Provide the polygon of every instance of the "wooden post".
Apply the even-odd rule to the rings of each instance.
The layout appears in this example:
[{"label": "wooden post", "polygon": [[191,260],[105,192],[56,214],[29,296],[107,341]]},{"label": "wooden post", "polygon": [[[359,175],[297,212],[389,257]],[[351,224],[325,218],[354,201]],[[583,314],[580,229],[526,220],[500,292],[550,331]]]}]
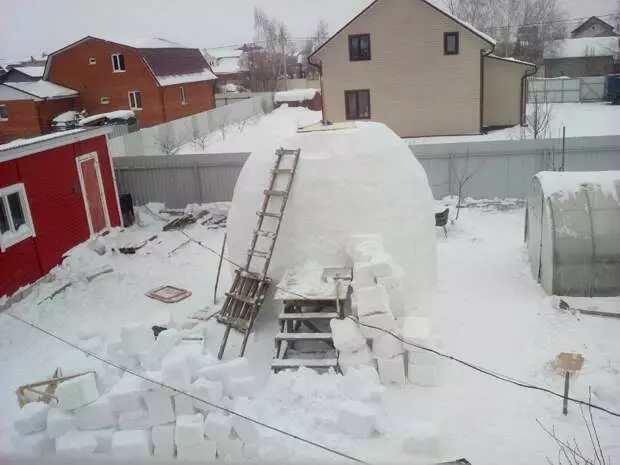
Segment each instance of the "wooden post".
[{"label": "wooden post", "polygon": [[562,131],[562,158],[561,171],[565,171],[565,144],[566,128],[567,127],[563,126]]},{"label": "wooden post", "polygon": [[565,375],[564,397],[563,402],[563,415],[567,416],[568,410],[568,402],[569,388],[570,372],[566,370]]},{"label": "wooden post", "polygon": [[219,258],[219,262],[218,267],[216,279],[214,290],[213,299],[213,304],[216,304],[217,298],[217,292],[219,281],[221,270],[222,263],[224,254],[227,237],[227,233],[225,233]]}]

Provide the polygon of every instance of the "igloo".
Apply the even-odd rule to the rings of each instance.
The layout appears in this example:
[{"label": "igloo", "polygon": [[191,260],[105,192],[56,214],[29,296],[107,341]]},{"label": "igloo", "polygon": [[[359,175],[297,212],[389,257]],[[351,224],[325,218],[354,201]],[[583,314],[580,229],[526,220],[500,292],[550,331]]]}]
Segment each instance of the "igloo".
[{"label": "igloo", "polygon": [[[299,131],[281,144],[284,149],[302,149],[268,274],[276,285],[287,270],[298,268],[310,262],[326,267],[351,265],[345,247],[354,234],[380,234],[386,250],[404,270],[403,282],[408,302],[408,311],[415,312],[420,303],[432,293],[436,279],[436,255],[433,198],[425,171],[405,143],[385,125],[372,122],[350,122]],[[257,218],[276,158],[272,150],[259,149],[250,155],[238,178],[228,219],[228,255],[235,263],[245,264]],[[269,293],[263,306],[271,306]]]}]

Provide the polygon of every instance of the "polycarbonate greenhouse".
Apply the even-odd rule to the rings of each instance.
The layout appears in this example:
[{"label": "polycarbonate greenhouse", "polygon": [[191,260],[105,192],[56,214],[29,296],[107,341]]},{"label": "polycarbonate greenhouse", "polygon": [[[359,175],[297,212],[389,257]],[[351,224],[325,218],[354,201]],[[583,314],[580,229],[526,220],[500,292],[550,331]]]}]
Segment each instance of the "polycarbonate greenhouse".
[{"label": "polycarbonate greenhouse", "polygon": [[602,171],[598,172],[540,172],[533,177],[528,195],[525,228],[525,237],[533,276],[540,282],[547,294],[573,296],[611,296],[620,295],[620,171]]}]

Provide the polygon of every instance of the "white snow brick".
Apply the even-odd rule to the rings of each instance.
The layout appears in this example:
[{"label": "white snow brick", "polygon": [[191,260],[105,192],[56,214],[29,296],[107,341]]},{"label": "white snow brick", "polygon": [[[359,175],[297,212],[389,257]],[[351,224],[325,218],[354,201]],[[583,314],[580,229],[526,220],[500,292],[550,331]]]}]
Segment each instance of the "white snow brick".
[{"label": "white snow brick", "polygon": [[59,407],[65,410],[72,410],[93,402],[99,398],[99,394],[96,381],[96,377],[94,373],[87,373],[87,374],[76,377],[60,383],[56,389],[56,393]]},{"label": "white snow brick", "polygon": [[374,237],[370,236],[364,240],[360,240],[355,244],[349,247],[349,255],[353,262],[371,261],[372,257],[384,253],[384,247],[380,237],[376,236]]},{"label": "white snow brick", "polygon": [[380,286],[373,286],[358,289],[354,291],[357,311],[357,316],[360,317],[376,313],[390,313],[389,301],[389,297],[384,287]]},{"label": "white snow brick", "polygon": [[411,383],[421,386],[428,387],[433,387],[437,385],[437,368],[434,366],[429,366],[409,364],[408,367],[408,378]]},{"label": "white snow brick", "polygon": [[402,447],[403,452],[417,456],[422,455],[434,457],[438,457],[440,455],[439,428],[437,424],[432,422],[422,422],[415,425],[403,440]]},{"label": "white snow brick", "polygon": [[363,401],[376,401],[380,400],[381,396],[385,391],[385,387],[381,383],[376,369],[372,366],[358,366],[349,368],[342,379],[343,386],[345,390],[349,395],[351,399]]},{"label": "white snow brick", "polygon": [[385,385],[392,384],[397,384],[401,385],[406,383],[405,374],[404,357],[401,355],[388,359],[377,359],[378,370],[381,382]]},{"label": "white snow brick", "polygon": [[204,432],[208,438],[217,442],[218,444],[222,441],[229,440],[232,429],[232,422],[230,417],[221,413],[211,413],[206,416],[204,428]]},{"label": "white snow brick", "polygon": [[146,409],[141,408],[136,410],[122,412],[119,416],[118,424],[120,430],[129,430],[144,429],[150,426],[148,413]]},{"label": "white snow brick", "polygon": [[208,358],[203,353],[203,346],[202,342],[190,341],[192,342],[184,342],[172,348],[162,360],[162,366],[171,360],[183,359],[187,363],[191,379],[195,378],[198,370],[208,363]]},{"label": "white snow brick", "polygon": [[71,413],[65,412],[57,408],[50,408],[47,414],[46,428],[48,436],[55,439],[61,437],[69,431],[77,428],[77,420],[75,415]]},{"label": "white snow brick", "polygon": [[177,417],[175,432],[175,444],[178,446],[183,446],[197,444],[201,443],[204,439],[204,428],[203,415],[200,413],[193,415],[181,415]]},{"label": "white snow brick", "polygon": [[180,342],[182,338],[182,334],[179,330],[172,328],[161,332],[156,339],[152,353],[153,356],[158,359],[162,359],[166,354]]},{"label": "white snow brick", "polygon": [[235,397],[246,397],[250,398],[254,396],[258,389],[258,383],[255,377],[249,376],[250,377],[234,378],[229,382],[228,388],[228,395]]},{"label": "white snow brick", "polygon": [[160,369],[153,371],[147,371],[143,373],[143,374],[146,379],[141,378],[140,385],[139,387],[140,391],[144,391],[165,390],[159,383],[163,383],[163,375]]},{"label": "white snow brick", "polygon": [[135,410],[142,406],[141,397],[144,391],[141,379],[131,374],[127,373],[120,379],[118,383],[114,385],[108,394],[108,396],[112,410],[116,412]]},{"label": "white snow brick", "polygon": [[162,382],[167,385],[180,390],[186,391],[189,387],[191,379],[189,367],[185,358],[180,356],[173,357],[165,357],[162,361]]},{"label": "white snow brick", "polygon": [[375,358],[390,359],[403,353],[404,351],[402,342],[390,334],[386,333],[381,333],[372,339],[372,353]]},{"label": "white snow brick", "polygon": [[177,457],[179,460],[196,461],[207,463],[214,461],[216,457],[217,447],[215,442],[207,440],[203,438],[199,443],[188,445],[177,445]]},{"label": "white snow brick", "polygon": [[112,449],[112,441],[113,435],[119,430],[116,428],[107,428],[105,429],[93,430],[92,433],[97,443],[97,447],[94,453],[110,454]]},{"label": "white snow brick", "polygon": [[121,332],[121,340],[124,352],[129,355],[136,355],[141,352],[150,351],[153,349],[154,341],[154,335],[151,327],[143,323],[131,323],[122,327]]},{"label": "white snow brick", "polygon": [[226,382],[231,379],[245,377],[250,375],[249,365],[247,359],[243,358],[239,358],[229,361],[204,367],[198,370],[197,376],[200,378],[204,378],[215,381]]},{"label": "white snow brick", "polygon": [[76,409],[75,414],[77,422],[77,427],[82,430],[93,430],[107,428],[117,425],[117,416],[113,411],[108,396],[102,396],[96,401],[80,408]]},{"label": "white snow brick", "polygon": [[238,462],[244,459],[244,449],[242,441],[238,439],[227,439],[223,440],[217,440],[217,452],[218,458],[228,461]]},{"label": "white snow brick", "polygon": [[408,354],[408,361],[409,365],[434,366],[439,362],[439,356],[431,352],[413,347],[409,346],[404,347]]},{"label": "white snow brick", "polygon": [[11,441],[14,449],[18,454],[39,457],[53,455],[55,448],[55,444],[54,439],[44,432],[38,432],[26,435],[18,435],[16,434],[11,436]]},{"label": "white snow brick", "polygon": [[428,344],[431,334],[431,326],[428,318],[418,317],[407,317],[402,320],[402,336],[405,341],[424,346]]},{"label": "white snow brick", "polygon": [[[223,384],[217,381],[212,381],[205,379],[199,378],[190,386],[190,393],[197,398],[202,399],[210,403],[219,405],[224,394],[224,389]],[[203,411],[209,411],[214,408],[199,400],[193,399],[193,404],[196,409]]]},{"label": "white snow brick", "polygon": [[173,396],[174,410],[175,416],[186,415],[193,415],[195,412],[194,408],[194,404],[195,400],[183,394],[178,394]]},{"label": "white snow brick", "polygon": [[151,449],[150,434],[148,430],[132,430],[130,431],[119,431],[113,434],[112,440],[111,453],[113,457],[122,458],[128,458],[147,457],[151,455]]},{"label": "white snow brick", "polygon": [[138,361],[143,370],[154,371],[161,369],[161,361],[153,355],[153,353],[149,351],[144,351],[146,352],[141,352],[136,355]]},{"label": "white snow brick", "polygon": [[338,319],[335,318],[330,320],[330,326],[332,333],[334,344],[337,349],[342,352],[349,353],[354,352],[362,348],[366,345],[366,341],[359,328],[357,323],[350,318]]},{"label": "white snow brick", "polygon": [[100,355],[105,352],[105,348],[103,340],[100,336],[95,336],[90,338],[84,339],[79,342],[79,346],[87,351],[96,355]]},{"label": "white snow brick", "polygon": [[381,253],[373,254],[370,261],[371,262],[373,275],[378,279],[384,277],[393,275],[393,260],[390,254],[383,252],[385,253]]},{"label": "white snow brick", "polygon": [[[237,435],[243,442],[246,445],[254,443],[258,440],[259,434],[254,423],[237,416],[232,416],[231,420],[233,428]],[[249,418],[257,419],[256,413],[252,407],[250,406],[249,399],[243,398],[238,398],[234,405],[234,410],[239,413]]]},{"label": "white snow brick", "polygon": [[143,398],[148,412],[149,422],[150,425],[161,425],[172,422],[175,420],[174,410],[173,409],[171,396],[165,392],[159,391],[151,391],[143,394]]},{"label": "white snow brick", "polygon": [[132,369],[136,368],[139,363],[137,357],[130,355],[124,353],[122,343],[118,342],[114,343],[108,344],[106,351],[107,358],[111,361],[127,369]]},{"label": "white snow brick", "polygon": [[356,259],[356,250],[360,244],[367,242],[376,244],[380,244],[380,250],[383,250],[382,243],[382,239],[381,235],[377,234],[357,234],[350,236],[347,240],[345,248],[347,254],[353,262],[360,261],[366,261],[362,260]]},{"label": "white snow brick", "polygon": [[18,416],[14,423],[14,428],[21,434],[29,434],[45,430],[46,426],[47,418],[50,407],[49,405],[43,402],[30,402],[22,407],[19,412]]},{"label": "white snow brick", "polygon": [[385,332],[378,329],[371,328],[363,325],[365,324],[386,330],[387,331],[395,332],[398,327],[396,320],[391,312],[387,313],[381,313],[366,315],[360,318],[360,322],[359,326],[360,330],[364,336],[369,339],[385,333]]},{"label": "white snow brick", "polygon": [[153,455],[162,458],[174,458],[174,438],[175,424],[168,424],[166,425],[157,425],[152,428],[152,433]]},{"label": "white snow brick", "polygon": [[355,262],[353,268],[353,282],[352,284],[355,289],[363,287],[374,286],[375,284],[375,280],[374,275],[372,270],[372,266],[370,262]]},{"label": "white snow brick", "polygon": [[371,436],[375,428],[376,416],[372,408],[361,402],[355,401],[347,404],[342,407],[338,413],[337,424],[340,430],[347,434],[351,435],[358,438],[366,438]]},{"label": "white snow brick", "polygon": [[397,276],[384,276],[386,277],[377,278],[377,284],[385,288],[388,295],[388,299],[391,311],[398,318],[403,318],[406,314],[406,300],[404,291],[402,285],[402,279]]},{"label": "white snow brick", "polygon": [[71,431],[56,440],[56,454],[67,457],[84,456],[92,455],[95,451],[97,447],[97,443],[95,437],[91,432],[75,431]]},{"label": "white snow brick", "polygon": [[372,366],[373,359],[369,348],[365,344],[365,346],[358,350],[352,353],[348,353],[344,352],[339,354],[338,362],[345,375],[348,373],[349,369],[364,366]]}]

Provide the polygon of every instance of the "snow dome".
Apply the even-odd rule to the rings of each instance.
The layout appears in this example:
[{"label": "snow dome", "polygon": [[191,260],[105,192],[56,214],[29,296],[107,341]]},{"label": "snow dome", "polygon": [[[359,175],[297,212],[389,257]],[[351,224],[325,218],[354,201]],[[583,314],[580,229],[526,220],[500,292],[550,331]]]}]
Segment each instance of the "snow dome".
[{"label": "snow dome", "polygon": [[[385,125],[372,122],[350,122],[301,130],[282,144],[285,149],[302,149],[268,274],[277,284],[285,271],[313,262],[325,267],[351,265],[346,252],[347,242],[356,234],[381,234],[385,249],[404,270],[403,283],[411,309],[433,291],[436,278],[436,259],[433,199],[425,171],[405,143]],[[228,219],[228,254],[234,262],[244,265],[260,208],[275,160],[275,154],[272,150],[260,149],[250,155],[238,178]],[[265,217],[265,222],[275,220]]]}]

